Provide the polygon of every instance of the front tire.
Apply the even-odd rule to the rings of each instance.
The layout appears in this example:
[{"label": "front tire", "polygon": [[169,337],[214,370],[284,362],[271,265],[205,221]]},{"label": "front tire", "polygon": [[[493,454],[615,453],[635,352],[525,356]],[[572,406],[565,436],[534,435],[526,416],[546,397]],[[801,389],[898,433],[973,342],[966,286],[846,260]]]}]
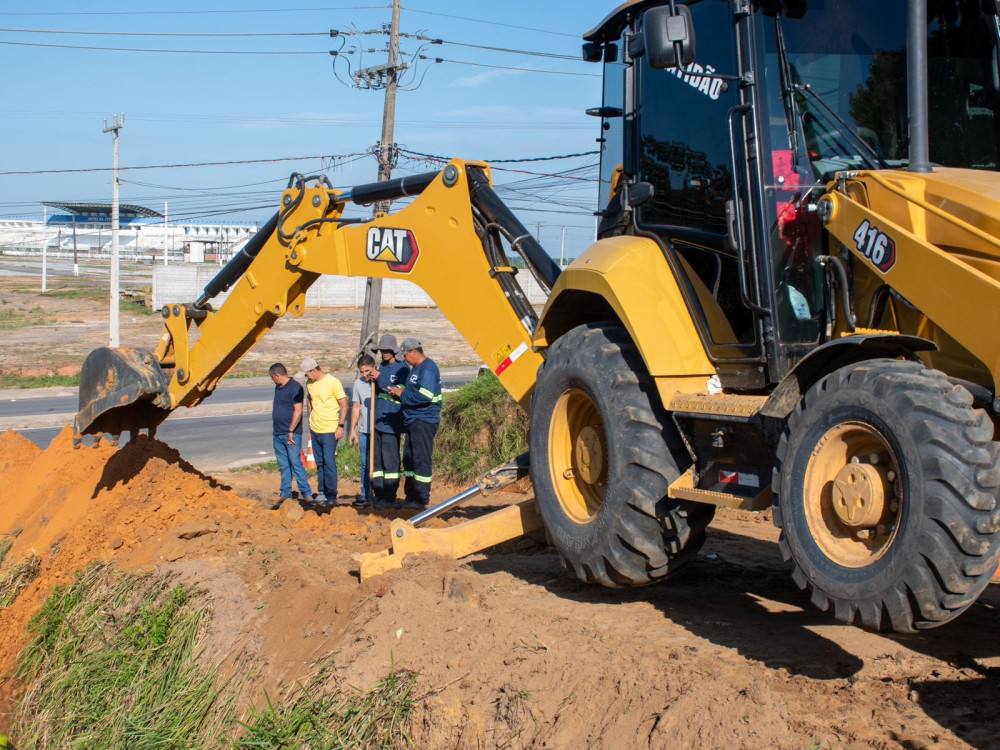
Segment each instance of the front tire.
[{"label": "front tire", "polygon": [[705,529],[714,514],[714,506],[671,500],[666,489],[689,461],[674,427],[658,407],[659,397],[639,353],[622,326],[610,324],[590,324],[573,329],[552,346],[540,371],[531,405],[530,451],[532,456],[531,473],[537,504],[550,538],[562,558],[581,580],[613,587],[645,585],[664,578],[693,556],[704,542]]},{"label": "front tire", "polygon": [[824,611],[832,609],[837,619],[849,624],[859,617],[865,627],[906,632],[943,625],[969,608],[993,577],[1000,551],[1000,470],[992,423],[983,411],[973,409],[969,391],[951,384],[942,372],[927,370],[921,363],[892,360],[874,360],[837,370],[810,388],[790,418],[779,442],[773,481],[776,497],[774,521],[782,532],[779,544],[783,558],[793,564],[793,577],[800,588],[811,590],[813,603]]}]

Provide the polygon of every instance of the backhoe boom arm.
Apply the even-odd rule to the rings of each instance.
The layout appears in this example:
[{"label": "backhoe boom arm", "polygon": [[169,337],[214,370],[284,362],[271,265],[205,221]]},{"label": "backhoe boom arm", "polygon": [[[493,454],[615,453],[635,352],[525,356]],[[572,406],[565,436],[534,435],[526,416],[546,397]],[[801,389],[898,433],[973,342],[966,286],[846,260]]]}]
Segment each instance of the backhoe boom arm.
[{"label": "backhoe boom arm", "polygon": [[[325,179],[294,176],[282,197],[280,210],[230,263],[220,271],[194,303],[164,306],[165,327],[152,357],[142,350],[97,350],[88,357],[81,380],[77,431],[87,433],[151,430],[176,407],[196,405],[209,396],[225,374],[287,313],[299,318],[305,312],[307,291],[321,274],[405,279],[423,288],[523,408],[527,408],[541,357],[530,348],[537,315],[518,284],[504,251],[504,240],[521,256],[544,289],[549,290],[560,270],[492,190],[488,164],[455,160],[440,171],[356,187],[347,194],[333,189]],[[347,202],[364,203],[417,195],[413,202],[399,211],[362,222],[341,218]],[[210,299],[228,289],[232,290],[220,309],[212,310]],[[197,341],[189,334],[192,321],[198,328]]]}]

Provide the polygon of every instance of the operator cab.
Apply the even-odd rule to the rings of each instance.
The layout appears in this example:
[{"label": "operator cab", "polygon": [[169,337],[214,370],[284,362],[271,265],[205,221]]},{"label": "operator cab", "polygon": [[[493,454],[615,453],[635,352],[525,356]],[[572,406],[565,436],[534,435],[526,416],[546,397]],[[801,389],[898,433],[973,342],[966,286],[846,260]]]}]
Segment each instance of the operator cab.
[{"label": "operator cab", "polygon": [[[815,204],[838,171],[907,168],[909,143],[906,68],[907,0],[698,0],[672,3],[633,0],[620,6],[585,37],[584,58],[604,64],[604,103],[590,113],[602,116],[599,236],[634,234],[656,239],[679,281],[703,341],[725,388],[752,391],[779,382],[800,359],[833,336],[839,270],[829,258]],[[996,170],[1000,153],[1000,28],[993,0],[936,0],[928,3],[929,142],[931,162],[941,166]]]}]

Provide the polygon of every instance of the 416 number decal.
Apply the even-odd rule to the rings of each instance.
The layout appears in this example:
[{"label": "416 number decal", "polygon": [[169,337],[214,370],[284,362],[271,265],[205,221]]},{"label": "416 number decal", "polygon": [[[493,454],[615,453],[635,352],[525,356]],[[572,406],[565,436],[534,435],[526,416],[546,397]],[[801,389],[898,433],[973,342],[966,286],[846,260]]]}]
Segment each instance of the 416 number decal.
[{"label": "416 number decal", "polygon": [[893,239],[870,224],[869,220],[864,220],[853,235],[858,252],[871,261],[874,266],[882,272],[886,272],[894,265],[896,258],[896,244]]}]

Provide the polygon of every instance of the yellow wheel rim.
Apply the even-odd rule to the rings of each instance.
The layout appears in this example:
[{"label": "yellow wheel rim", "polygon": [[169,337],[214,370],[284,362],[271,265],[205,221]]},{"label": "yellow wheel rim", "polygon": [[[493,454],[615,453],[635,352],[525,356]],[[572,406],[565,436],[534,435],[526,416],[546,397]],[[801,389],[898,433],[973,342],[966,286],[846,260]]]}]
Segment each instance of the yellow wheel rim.
[{"label": "yellow wheel rim", "polygon": [[829,559],[842,567],[861,568],[870,565],[885,555],[891,547],[897,535],[903,499],[898,461],[884,437],[872,426],[857,421],[838,425],[826,432],[813,449],[805,474],[803,492],[805,518],[814,541]]},{"label": "yellow wheel rim", "polygon": [[597,407],[589,396],[581,389],[570,389],[561,395],[555,406],[549,430],[549,462],[556,495],[563,510],[570,519],[579,524],[589,523],[598,513],[605,500],[607,489],[608,465],[607,441],[602,418]]}]

